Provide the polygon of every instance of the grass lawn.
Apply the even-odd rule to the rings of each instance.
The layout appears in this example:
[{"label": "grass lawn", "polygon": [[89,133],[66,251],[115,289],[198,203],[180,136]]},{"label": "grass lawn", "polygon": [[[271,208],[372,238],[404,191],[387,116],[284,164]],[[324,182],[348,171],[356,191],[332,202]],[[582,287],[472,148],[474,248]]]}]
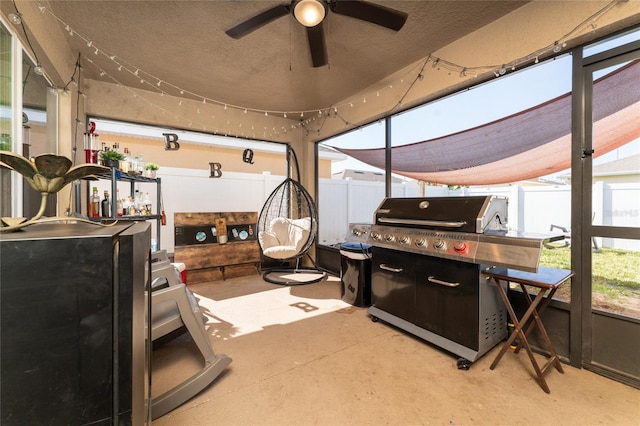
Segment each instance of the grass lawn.
[{"label": "grass lawn", "polygon": [[[599,252],[592,252],[593,290],[593,307],[640,318],[640,252],[604,248]],[[565,269],[571,269],[570,256],[570,247],[550,249],[543,248],[539,265]],[[557,290],[556,298],[565,301],[570,301],[570,286],[564,285]]]}]

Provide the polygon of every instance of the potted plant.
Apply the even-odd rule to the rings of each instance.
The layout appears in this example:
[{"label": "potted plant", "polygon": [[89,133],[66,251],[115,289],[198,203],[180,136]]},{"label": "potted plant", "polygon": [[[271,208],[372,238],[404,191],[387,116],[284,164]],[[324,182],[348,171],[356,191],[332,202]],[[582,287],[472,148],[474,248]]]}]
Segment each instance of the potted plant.
[{"label": "potted plant", "polygon": [[105,150],[100,152],[99,157],[103,165],[108,167],[112,167],[119,168],[119,162],[125,159],[125,155],[121,153],[114,150]]},{"label": "potted plant", "polygon": [[156,172],[159,168],[159,165],[155,163],[149,162],[151,163],[146,163],[145,168],[145,176],[151,178],[155,178],[156,176]]}]

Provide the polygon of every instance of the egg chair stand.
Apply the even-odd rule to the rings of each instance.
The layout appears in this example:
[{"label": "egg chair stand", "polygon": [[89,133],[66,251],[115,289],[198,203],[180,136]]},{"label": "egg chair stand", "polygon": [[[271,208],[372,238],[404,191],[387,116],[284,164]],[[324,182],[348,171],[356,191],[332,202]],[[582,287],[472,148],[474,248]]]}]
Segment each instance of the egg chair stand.
[{"label": "egg chair stand", "polygon": [[[299,171],[297,159],[293,150],[287,145],[287,153],[288,171],[294,164],[298,180],[294,180],[289,176],[273,191],[267,199],[258,218],[257,229],[258,239],[262,254],[265,258],[280,262],[284,265],[295,263],[294,267],[276,267],[263,269],[263,279],[268,282],[281,285],[296,285],[316,283],[326,278],[327,273],[315,267],[315,261],[307,254],[313,245],[318,228],[318,215],[316,205],[308,191],[299,182]],[[315,268],[307,268],[301,267],[301,260],[306,255],[313,264]]]}]

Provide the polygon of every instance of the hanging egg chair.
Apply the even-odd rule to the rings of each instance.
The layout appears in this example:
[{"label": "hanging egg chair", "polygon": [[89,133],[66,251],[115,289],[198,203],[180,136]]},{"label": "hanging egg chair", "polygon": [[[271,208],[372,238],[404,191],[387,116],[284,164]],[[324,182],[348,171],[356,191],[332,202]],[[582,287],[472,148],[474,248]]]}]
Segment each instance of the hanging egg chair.
[{"label": "hanging egg chair", "polygon": [[[262,254],[266,258],[281,264],[277,267],[263,269],[263,279],[268,282],[283,285],[294,285],[316,283],[326,278],[326,273],[315,268],[300,268],[301,260],[306,254],[313,263],[313,259],[308,256],[308,252],[314,243],[318,228],[318,215],[316,205],[308,191],[299,182],[299,171],[297,159],[293,150],[287,146],[287,162],[290,167],[293,158],[298,180],[294,180],[289,176],[273,191],[267,199],[258,218],[257,229],[258,239]],[[294,262],[294,267],[290,266]]]}]

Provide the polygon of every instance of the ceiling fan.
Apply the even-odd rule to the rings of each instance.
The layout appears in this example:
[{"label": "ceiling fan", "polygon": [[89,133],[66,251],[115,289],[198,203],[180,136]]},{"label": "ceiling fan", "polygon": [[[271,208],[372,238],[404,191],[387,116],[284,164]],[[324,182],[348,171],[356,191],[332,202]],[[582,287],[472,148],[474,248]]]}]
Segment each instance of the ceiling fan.
[{"label": "ceiling fan", "polygon": [[397,31],[401,29],[408,17],[407,13],[363,0],[294,0],[287,4],[279,5],[265,11],[227,30],[226,34],[235,39],[239,39],[277,19],[288,14],[293,14],[296,20],[307,28],[307,33],[313,67],[325,66],[328,62],[324,37],[323,22],[328,9],[334,13],[365,21]]}]

